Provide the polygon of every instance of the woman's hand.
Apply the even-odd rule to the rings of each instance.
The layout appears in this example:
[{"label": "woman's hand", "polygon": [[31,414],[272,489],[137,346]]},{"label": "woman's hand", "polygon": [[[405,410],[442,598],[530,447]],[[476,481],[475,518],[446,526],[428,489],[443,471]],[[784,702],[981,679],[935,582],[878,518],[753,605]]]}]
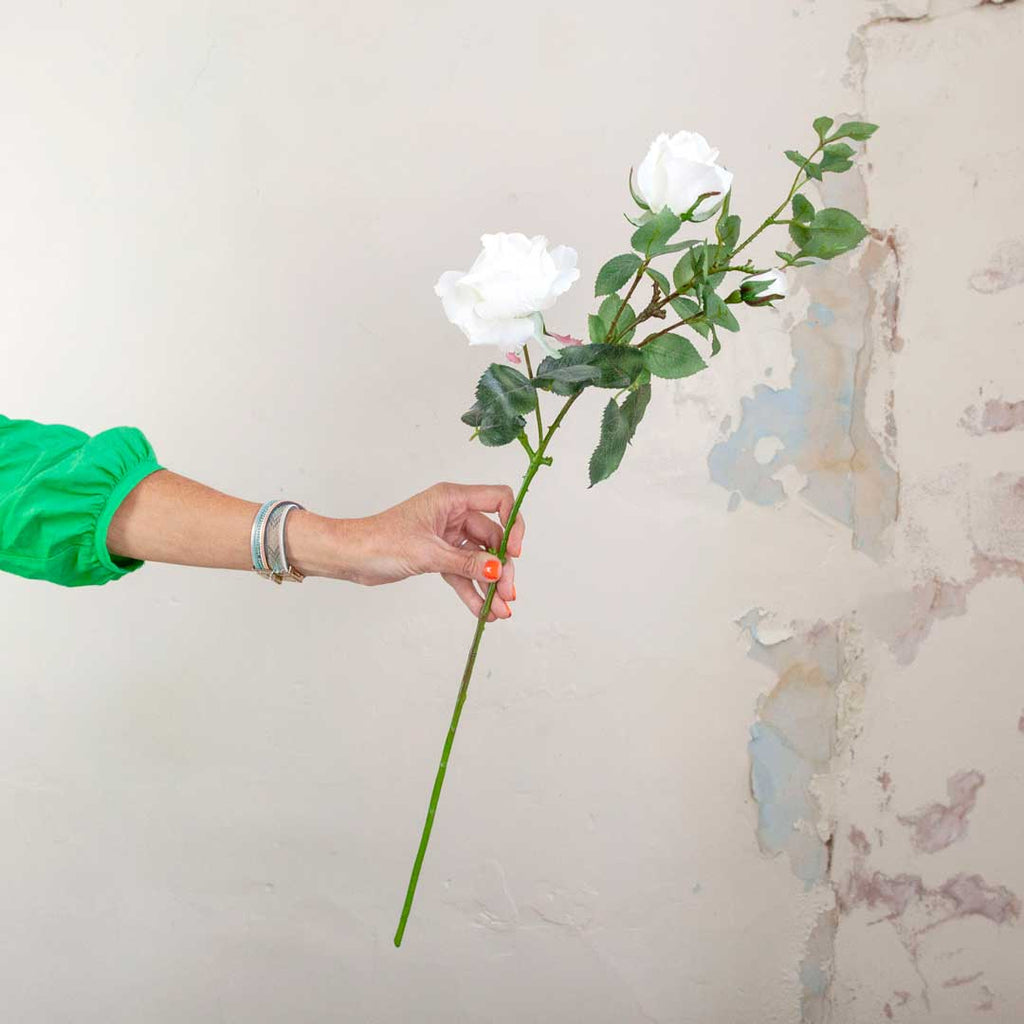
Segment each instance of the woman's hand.
[{"label": "woman's hand", "polygon": [[[489,583],[498,582],[488,619],[509,618],[515,594],[513,557],[520,556],[526,523],[520,514],[510,533],[504,566],[487,548],[498,550],[514,499],[512,489],[503,485],[467,485],[440,483],[379,514],[357,520],[334,520],[340,564],[331,571],[318,574],[339,576],[368,586],[394,582],[413,575],[437,572],[456,592],[474,616],[479,616]],[[287,521],[289,551],[295,551],[294,563],[302,570],[301,545],[303,512],[293,511]],[[502,526],[488,514],[498,513]],[[292,539],[293,523],[296,528],[295,548]]]}]

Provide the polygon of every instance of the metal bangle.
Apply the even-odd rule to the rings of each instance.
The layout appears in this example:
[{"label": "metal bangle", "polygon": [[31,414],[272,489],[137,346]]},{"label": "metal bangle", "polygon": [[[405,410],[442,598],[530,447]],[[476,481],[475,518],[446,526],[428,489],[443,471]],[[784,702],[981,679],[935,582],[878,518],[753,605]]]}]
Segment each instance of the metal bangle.
[{"label": "metal bangle", "polygon": [[279,503],[276,499],[263,503],[254,517],[251,530],[250,543],[251,558],[253,570],[263,575],[267,574],[267,566],[263,555],[262,538],[266,520],[273,508]]},{"label": "metal bangle", "polygon": [[264,532],[265,540],[264,547],[265,563],[276,577],[294,579],[301,578],[302,574],[290,566],[286,550],[285,535],[286,520],[291,510],[304,508],[299,503],[292,501],[283,501],[273,508],[268,516]]}]

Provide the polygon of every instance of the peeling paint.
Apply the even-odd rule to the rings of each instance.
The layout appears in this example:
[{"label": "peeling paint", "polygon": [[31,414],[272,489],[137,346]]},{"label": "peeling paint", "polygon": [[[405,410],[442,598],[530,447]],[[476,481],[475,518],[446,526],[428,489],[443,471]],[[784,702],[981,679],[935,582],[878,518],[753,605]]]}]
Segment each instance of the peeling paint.
[{"label": "peeling paint", "polygon": [[[879,234],[867,245],[851,271],[849,267],[820,266],[809,279],[812,299],[805,319],[790,332],[794,365],[789,386],[778,390],[763,384],[742,400],[740,420],[708,454],[711,481],[757,505],[777,506],[789,498],[782,473],[788,469],[799,474],[796,491],[811,507],[852,529],[852,545],[879,560],[891,550],[890,532],[898,511],[899,480],[895,467],[895,431],[887,355],[903,346],[898,334],[899,254],[892,234]],[[882,415],[869,415],[868,385],[885,391]]]},{"label": "peeling paint", "polygon": [[834,975],[835,937],[839,913],[833,908],[821,913],[807,940],[799,970],[799,978],[801,985],[801,1024],[827,1024],[831,1012],[830,993]]},{"label": "peeling paint", "polygon": [[779,672],[777,685],[759,702],[758,719],[750,730],[751,789],[758,808],[757,838],[762,851],[774,855],[786,852],[795,875],[808,887],[826,878],[829,858],[827,843],[832,829],[813,784],[816,776],[829,774],[836,740],[837,685],[843,669],[837,627],[820,622],[801,633],[768,645],[758,640],[751,618],[752,612],[740,619],[752,638],[749,656]]}]

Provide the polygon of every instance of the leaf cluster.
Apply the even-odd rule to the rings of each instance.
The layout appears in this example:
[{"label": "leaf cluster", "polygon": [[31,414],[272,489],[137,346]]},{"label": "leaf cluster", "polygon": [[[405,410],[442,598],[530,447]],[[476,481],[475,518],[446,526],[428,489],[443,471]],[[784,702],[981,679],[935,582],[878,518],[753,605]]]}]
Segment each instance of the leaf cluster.
[{"label": "leaf cluster", "polygon": [[[711,357],[722,349],[718,331],[737,332],[740,326],[731,305],[766,306],[781,297],[770,291],[771,280],[749,280],[765,272],[737,255],[766,228],[785,223],[796,252],[776,251],[785,267],[798,267],[835,258],[857,247],[868,231],[853,214],[838,208],[818,208],[799,190],[810,181],[821,181],[825,173],[841,173],[851,168],[855,149],[843,140],[862,142],[874,135],[877,125],[852,120],[835,127],[832,118],[819,117],[812,123],[818,144],[809,156],[788,149],[785,156],[800,168],[786,199],[750,236],[741,241],[741,218],[730,211],[731,191],[708,214],[696,215],[697,206],[717,193],[704,194],[681,216],[668,209],[653,213],[635,192],[630,173],[630,193],[643,212],[633,225],[629,251],[612,257],[598,270],[594,291],[601,303],[588,318],[589,344],[568,347],[542,361],[530,379],[508,365],[492,364],[479,379],[474,406],[462,417],[485,446],[505,445],[520,437],[530,450],[524,431],[527,416],[537,409],[540,390],[570,398],[591,387],[616,390],[602,413],[599,441],[588,466],[591,486],[609,477],[618,467],[652,399],[651,378],[682,379],[707,368],[705,359],[682,331],[689,328],[711,343]],[[706,221],[718,212],[712,236],[679,239],[684,224]],[[679,318],[631,345],[639,326],[674,317]],[[720,292],[729,273],[743,273],[746,278],[724,296]],[[653,294],[645,307],[635,296],[642,281],[648,282]],[[672,263],[661,268],[653,264],[668,257]],[[792,215],[779,219],[788,206]]]}]

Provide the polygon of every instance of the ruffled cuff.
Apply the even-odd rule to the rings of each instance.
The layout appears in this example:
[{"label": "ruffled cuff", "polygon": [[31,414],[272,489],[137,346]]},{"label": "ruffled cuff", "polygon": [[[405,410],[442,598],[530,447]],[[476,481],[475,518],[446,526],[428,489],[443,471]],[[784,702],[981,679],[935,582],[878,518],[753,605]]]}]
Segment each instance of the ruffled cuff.
[{"label": "ruffled cuff", "polygon": [[127,494],[145,477],[161,468],[146,437],[135,427],[115,427],[92,437],[67,427],[9,420],[0,424],[0,482],[0,569],[70,587],[105,584],[141,567],[141,560],[113,557],[106,546],[109,523]]}]

